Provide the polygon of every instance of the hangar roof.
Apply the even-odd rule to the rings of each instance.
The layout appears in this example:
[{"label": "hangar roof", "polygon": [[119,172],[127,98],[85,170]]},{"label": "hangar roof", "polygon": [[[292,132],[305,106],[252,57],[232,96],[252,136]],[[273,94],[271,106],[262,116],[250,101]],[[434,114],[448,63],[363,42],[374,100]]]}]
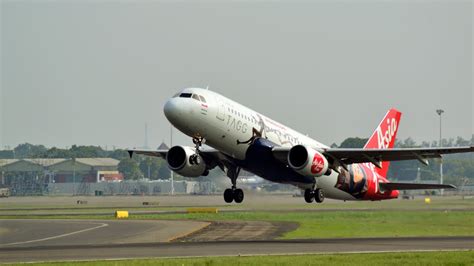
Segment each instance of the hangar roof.
[{"label": "hangar roof", "polygon": [[64,170],[69,169],[75,159],[77,168],[79,169],[85,168],[83,170],[94,168],[105,168],[118,167],[119,161],[115,159],[111,158],[78,158],[74,159],[68,158],[29,158],[25,159],[0,159],[0,168],[4,171],[37,171],[49,169],[52,170]]},{"label": "hangar roof", "polygon": [[76,162],[78,162],[91,166],[117,166],[119,162],[118,160],[111,158],[76,158]]},{"label": "hangar roof", "polygon": [[0,159],[0,167],[14,163],[18,161],[18,159]]}]

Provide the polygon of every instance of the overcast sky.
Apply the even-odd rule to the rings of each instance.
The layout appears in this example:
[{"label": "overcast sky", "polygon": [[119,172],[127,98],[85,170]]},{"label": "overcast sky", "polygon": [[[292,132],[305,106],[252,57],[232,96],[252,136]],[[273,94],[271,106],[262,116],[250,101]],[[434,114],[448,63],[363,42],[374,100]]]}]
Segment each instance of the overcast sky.
[{"label": "overcast sky", "polygon": [[[79,144],[125,147],[144,146],[144,125],[148,122],[149,142],[155,148],[162,140],[169,141],[169,124],[162,112],[163,102],[181,88],[194,86],[207,87],[216,91],[326,144],[338,143],[350,136],[368,137],[389,107],[395,107],[403,112],[398,138],[413,137],[416,141],[438,139],[439,121],[434,109],[443,108],[443,136],[470,138],[474,131],[473,88],[473,5],[471,1],[424,1],[322,2],[232,2],[228,1],[197,3],[193,1],[168,2],[146,1],[135,3],[121,1],[1,1],[1,16],[0,147],[27,142],[62,147]],[[191,140],[175,132],[175,143],[192,144]]]}]

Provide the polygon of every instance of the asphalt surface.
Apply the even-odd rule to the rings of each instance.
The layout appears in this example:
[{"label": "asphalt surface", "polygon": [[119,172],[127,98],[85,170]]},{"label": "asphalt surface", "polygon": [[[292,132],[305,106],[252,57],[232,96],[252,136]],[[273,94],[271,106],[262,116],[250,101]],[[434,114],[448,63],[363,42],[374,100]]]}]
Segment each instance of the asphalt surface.
[{"label": "asphalt surface", "polygon": [[[0,220],[0,263],[15,262],[56,261],[164,257],[207,256],[225,256],[271,254],[337,253],[344,252],[380,252],[436,250],[474,250],[474,237],[370,238],[295,240],[282,241],[269,240],[279,235],[278,225],[264,222],[224,222],[212,224],[194,221],[90,220],[28,220],[17,219],[13,220]],[[288,228],[288,223],[282,225]]]},{"label": "asphalt surface", "polygon": [[5,220],[0,220],[0,249],[10,247],[30,247],[80,245],[108,245],[119,244],[168,242],[181,237],[188,235],[209,225],[207,222],[191,221],[173,221],[155,220],[151,221],[143,220],[67,220],[7,219]]},{"label": "asphalt surface", "polygon": [[206,256],[224,256],[278,254],[303,254],[369,252],[421,251],[454,250],[474,250],[474,237],[428,237],[424,238],[414,237],[414,238],[334,239],[306,240],[276,241],[244,241],[208,242],[162,243],[127,244],[103,245],[81,245],[59,246],[15,247],[0,248],[0,262],[64,261],[71,260],[89,260],[134,258],[167,257]]}]

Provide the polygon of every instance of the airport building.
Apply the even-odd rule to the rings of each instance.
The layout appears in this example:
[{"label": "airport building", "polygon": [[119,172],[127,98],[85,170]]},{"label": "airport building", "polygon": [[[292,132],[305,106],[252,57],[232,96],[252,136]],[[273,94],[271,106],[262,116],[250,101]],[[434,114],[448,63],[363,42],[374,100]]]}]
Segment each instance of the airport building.
[{"label": "airport building", "polygon": [[68,183],[97,183],[107,181],[118,182],[123,181],[124,177],[118,170],[119,161],[111,158],[35,158],[31,159],[0,159],[0,186],[9,187],[13,195],[35,195],[44,194],[44,191],[48,191],[48,187],[53,184]]},{"label": "airport building", "polygon": [[119,161],[112,158],[77,158],[63,159],[37,158],[35,159],[0,159],[0,170],[1,184],[7,185],[12,183],[19,177],[41,179],[46,183],[101,182],[106,181],[121,181],[124,179],[122,174],[118,170]]},{"label": "airport building", "polygon": [[209,182],[189,181],[153,180],[155,181],[143,180],[124,180],[124,175],[118,171],[119,160],[111,158],[61,158],[57,159],[41,158],[35,159],[0,159],[0,188],[5,187],[9,188],[12,196],[45,195],[151,195],[175,193],[200,194],[208,194],[216,190],[215,185]]}]

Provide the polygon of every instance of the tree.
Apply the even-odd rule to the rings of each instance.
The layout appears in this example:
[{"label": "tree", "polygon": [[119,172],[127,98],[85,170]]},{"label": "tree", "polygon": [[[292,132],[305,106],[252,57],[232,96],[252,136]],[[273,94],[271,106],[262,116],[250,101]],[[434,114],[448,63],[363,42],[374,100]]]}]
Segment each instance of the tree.
[{"label": "tree", "polygon": [[143,176],[140,170],[138,163],[134,161],[135,160],[129,158],[125,158],[119,162],[118,168],[119,172],[123,173],[126,180],[137,180],[143,178]]},{"label": "tree", "polygon": [[52,148],[51,148],[45,152],[45,158],[71,158],[73,157],[68,149],[61,149],[54,147]]},{"label": "tree", "polygon": [[42,157],[47,150],[45,146],[41,145],[35,145],[28,143],[23,143],[25,144],[20,144],[16,147],[14,149],[14,157],[17,158],[35,158]]},{"label": "tree", "polygon": [[13,150],[0,150],[0,159],[13,159],[14,157],[14,155]]},{"label": "tree", "polygon": [[167,161],[161,160],[160,162],[160,166],[158,170],[158,179],[164,179],[162,180],[170,179],[171,177],[171,171],[168,166],[166,162]]},{"label": "tree", "polygon": [[353,138],[348,138],[343,141],[339,147],[342,148],[363,148],[368,141],[368,138],[351,137]]},{"label": "tree", "polygon": [[157,158],[147,157],[141,161],[139,166],[141,171],[143,175],[144,176],[152,180],[160,179],[159,176],[159,170],[161,166],[160,159]]},{"label": "tree", "polygon": [[109,151],[108,157],[115,158],[113,159],[121,160],[127,158],[129,158],[129,155],[127,151],[122,149],[117,149],[110,152]]},{"label": "tree", "polygon": [[455,146],[468,146],[470,145],[470,141],[469,140],[465,140],[461,137],[458,136],[456,140],[456,142]]},{"label": "tree", "polygon": [[79,146],[73,145],[69,150],[71,154],[71,157],[80,158],[89,158],[106,157],[106,152],[99,146]]}]

